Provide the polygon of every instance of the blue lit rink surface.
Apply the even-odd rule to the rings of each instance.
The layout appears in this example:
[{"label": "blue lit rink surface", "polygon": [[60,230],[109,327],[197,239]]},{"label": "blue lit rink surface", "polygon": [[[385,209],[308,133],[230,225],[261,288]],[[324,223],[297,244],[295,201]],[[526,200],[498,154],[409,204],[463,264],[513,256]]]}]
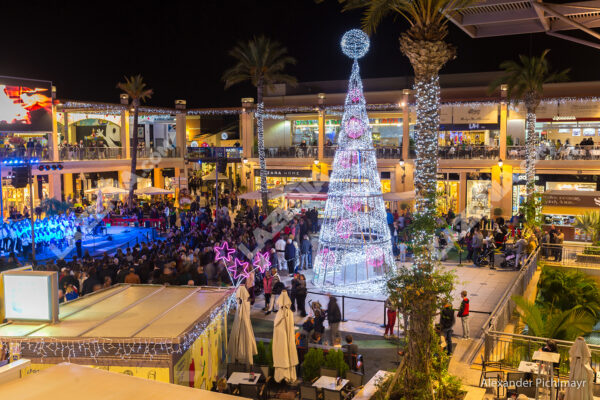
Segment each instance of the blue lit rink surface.
[{"label": "blue lit rink surface", "polygon": [[[101,235],[86,235],[82,243],[82,255],[87,249],[92,256],[97,256],[101,255],[105,252],[112,254],[120,247],[124,250],[128,247],[133,247],[136,243],[147,242],[154,239],[159,239],[159,235],[155,232],[153,228],[143,228],[114,226],[107,228],[107,234]],[[63,258],[69,260],[76,254],[76,246],[69,250],[68,248],[62,249],[62,253],[57,254],[47,248],[41,253],[36,253],[36,261],[38,262],[53,259]],[[110,236],[113,240],[108,240]],[[19,254],[21,260],[23,256]]]}]

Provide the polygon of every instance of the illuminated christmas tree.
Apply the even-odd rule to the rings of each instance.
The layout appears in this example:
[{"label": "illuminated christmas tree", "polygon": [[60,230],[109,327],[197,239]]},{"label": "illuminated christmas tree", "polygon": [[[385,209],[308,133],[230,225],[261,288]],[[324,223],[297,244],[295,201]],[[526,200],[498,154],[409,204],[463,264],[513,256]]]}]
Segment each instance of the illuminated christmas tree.
[{"label": "illuminated christmas tree", "polygon": [[343,36],[341,45],[343,53],[354,60],[338,140],[338,148],[335,154],[325,210],[315,260],[315,272],[313,283],[319,287],[335,286],[338,290],[345,287],[354,292],[359,286],[368,290],[370,285],[363,284],[379,280],[395,265],[393,260],[390,231],[387,222],[376,158],[357,59],[365,55],[369,47],[369,37],[362,31],[355,29],[349,31]]}]

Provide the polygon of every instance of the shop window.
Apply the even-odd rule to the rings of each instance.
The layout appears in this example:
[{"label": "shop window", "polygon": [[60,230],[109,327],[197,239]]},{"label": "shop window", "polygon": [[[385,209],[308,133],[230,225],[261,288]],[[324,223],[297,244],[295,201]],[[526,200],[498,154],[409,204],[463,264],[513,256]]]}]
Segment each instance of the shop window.
[{"label": "shop window", "polygon": [[491,210],[491,205],[490,201],[492,186],[491,180],[467,180],[467,210],[466,217],[474,216],[475,217],[490,216]]},{"label": "shop window", "polygon": [[292,145],[295,146],[299,145],[303,143],[309,146],[317,146],[318,140],[318,120],[297,120],[292,122]]},{"label": "shop window", "polygon": [[437,181],[437,206],[439,212],[445,214],[452,210],[456,215],[458,212],[458,205],[459,183],[458,181]]}]

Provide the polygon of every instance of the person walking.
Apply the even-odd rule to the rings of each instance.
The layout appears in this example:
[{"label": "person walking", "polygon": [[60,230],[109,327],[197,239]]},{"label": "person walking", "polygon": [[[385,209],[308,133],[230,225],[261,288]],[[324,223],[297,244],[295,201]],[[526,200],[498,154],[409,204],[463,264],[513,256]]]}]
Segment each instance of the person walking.
[{"label": "person walking", "polygon": [[471,246],[473,250],[472,259],[475,266],[479,267],[479,254],[483,244],[483,236],[479,228],[475,226],[473,236],[471,240]]},{"label": "person walking", "polygon": [[265,313],[265,315],[269,315],[273,311],[277,312],[274,310],[274,306],[279,296],[284,289],[285,291],[285,287],[281,280],[276,268],[272,268],[271,271],[272,280],[271,285],[271,293],[270,300],[268,308]]},{"label": "person walking", "polygon": [[306,279],[303,274],[299,274],[298,279],[299,286],[298,286],[296,294],[296,299],[297,309],[300,314],[300,316],[304,318],[307,315],[305,306],[306,304],[307,290],[306,283]]},{"label": "person walking", "polygon": [[453,349],[452,341],[453,327],[455,323],[455,315],[451,305],[448,301],[441,311],[440,316],[440,320],[439,322],[441,331],[444,336],[446,342],[446,346],[447,354],[451,356]]},{"label": "person walking", "polygon": [[270,302],[272,293],[272,287],[273,279],[269,270],[267,270],[264,277],[263,278],[263,286],[265,302],[265,306],[263,309],[266,313],[269,309]]},{"label": "person walking", "polygon": [[278,269],[280,270],[284,268],[285,266],[285,252],[286,242],[282,235],[281,234],[279,238],[275,243],[275,248],[277,256],[277,261]]},{"label": "person walking", "polygon": [[470,305],[466,289],[461,292],[462,301],[459,309],[457,315],[461,320],[463,331],[463,339],[469,339],[470,334],[469,327],[468,322],[469,324],[469,311]]},{"label": "person walking", "polygon": [[287,266],[288,274],[292,274],[295,272],[296,262],[296,248],[292,240],[293,236],[290,235],[285,246],[284,250],[284,254],[286,261]]},{"label": "person walking", "polygon": [[307,270],[309,267],[309,253],[311,244],[307,234],[305,234],[302,238],[300,246],[300,253],[301,257],[300,266],[300,270]]},{"label": "person walking", "polygon": [[403,265],[406,261],[406,258],[407,246],[404,240],[401,240],[399,246],[400,257],[400,261]]},{"label": "person walking", "polygon": [[291,286],[290,295],[291,305],[290,309],[292,312],[296,312],[296,304],[298,288],[300,284],[299,281],[299,274],[296,273],[295,272],[291,281]]},{"label": "person walking", "polygon": [[388,297],[385,303],[387,318],[386,326],[385,327],[384,338],[389,339],[394,337],[394,327],[396,320],[397,312],[397,308],[392,299]]},{"label": "person walking", "polygon": [[329,301],[327,311],[327,317],[330,329],[331,343],[332,344],[335,342],[336,338],[341,338],[339,331],[339,325],[342,318],[340,309],[337,303],[336,297],[329,295]]}]

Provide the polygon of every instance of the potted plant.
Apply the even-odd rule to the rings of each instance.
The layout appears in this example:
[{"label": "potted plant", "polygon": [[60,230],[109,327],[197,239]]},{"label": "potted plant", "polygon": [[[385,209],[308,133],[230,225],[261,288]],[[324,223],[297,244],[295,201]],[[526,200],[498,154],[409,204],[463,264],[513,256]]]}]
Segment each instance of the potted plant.
[{"label": "potted plant", "polygon": [[304,382],[310,382],[319,376],[321,366],[324,366],[325,360],[322,349],[312,348],[307,352],[304,358],[302,365],[302,378]]},{"label": "potted plant", "polygon": [[349,368],[348,364],[344,361],[343,350],[330,350],[325,358],[325,368],[336,369],[338,377],[344,377]]}]

